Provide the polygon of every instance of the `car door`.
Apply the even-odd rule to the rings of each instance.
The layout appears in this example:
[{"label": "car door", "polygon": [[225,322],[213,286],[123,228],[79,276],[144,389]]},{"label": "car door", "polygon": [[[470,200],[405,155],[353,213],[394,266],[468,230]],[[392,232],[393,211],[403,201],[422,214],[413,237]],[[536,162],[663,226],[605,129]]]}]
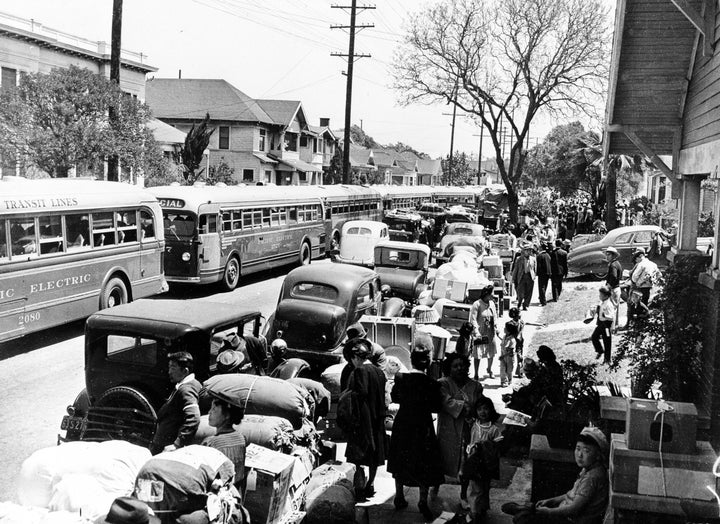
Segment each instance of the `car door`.
[{"label": "car door", "polygon": [[[643,249],[647,253],[649,252],[649,248],[652,240],[653,230],[642,230],[640,231],[636,231],[634,235],[632,240],[633,246],[633,251],[639,249]],[[657,256],[652,260],[656,262]]]},{"label": "car door", "polygon": [[[634,246],[632,240],[634,233],[628,232],[618,236],[612,246],[619,252],[619,260],[623,268],[628,268],[633,266],[632,258],[632,254],[634,250]],[[610,247],[609,245],[604,247]]]},{"label": "car door", "polygon": [[379,301],[375,295],[377,289],[379,292],[379,287],[374,285],[374,281],[366,281],[359,286],[356,297],[355,304],[355,313],[353,321],[355,321],[364,315],[376,315],[378,310]]}]

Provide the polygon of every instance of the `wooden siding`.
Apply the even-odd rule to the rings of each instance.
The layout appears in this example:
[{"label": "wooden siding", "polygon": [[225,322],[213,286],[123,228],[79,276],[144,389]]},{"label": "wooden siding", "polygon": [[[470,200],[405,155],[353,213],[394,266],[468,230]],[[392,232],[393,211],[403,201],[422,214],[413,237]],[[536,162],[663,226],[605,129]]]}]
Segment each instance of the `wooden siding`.
[{"label": "wooden siding", "polygon": [[690,82],[683,120],[684,132],[682,145],[683,149],[711,142],[720,139],[720,48],[718,48],[718,42],[720,35],[720,10],[715,22],[715,51],[712,57],[705,57],[698,51],[695,61],[692,78]]}]

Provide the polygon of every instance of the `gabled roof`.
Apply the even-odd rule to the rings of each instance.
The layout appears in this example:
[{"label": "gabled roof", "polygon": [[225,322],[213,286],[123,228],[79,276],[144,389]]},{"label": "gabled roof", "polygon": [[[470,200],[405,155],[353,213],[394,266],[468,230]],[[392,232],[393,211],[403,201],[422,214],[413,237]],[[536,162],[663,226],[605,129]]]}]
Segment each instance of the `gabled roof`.
[{"label": "gabled roof", "polygon": [[332,140],[337,140],[335,133],[327,126],[318,126],[308,125],[308,129],[312,132],[320,136],[329,135]]},{"label": "gabled roof", "polygon": [[406,171],[417,171],[417,160],[409,160],[397,159],[396,162],[397,167]]},{"label": "gabled roof", "polygon": [[417,162],[418,174],[425,175],[436,175],[441,173],[441,160],[437,159],[418,159]]},{"label": "gabled roof", "polygon": [[255,102],[269,115],[276,124],[288,127],[297,115],[301,123],[301,127],[305,127],[307,124],[302,106],[300,101],[280,100],[259,99]]},{"label": "gabled roof", "polygon": [[369,149],[359,146],[352,144],[350,146],[350,162],[352,166],[363,166],[372,165],[371,161],[373,158],[373,151]]},{"label": "gabled roof", "polygon": [[373,150],[373,156],[375,165],[380,166],[392,167],[397,166],[396,161],[396,155],[388,150]]},{"label": "gabled roof", "polygon": [[158,143],[171,144],[183,144],[185,141],[186,133],[183,132],[155,118],[150,118],[146,124],[147,128],[151,130],[155,139]]},{"label": "gabled roof", "polygon": [[170,79],[156,78],[146,82],[146,103],[151,107],[154,117],[162,119],[186,119],[195,120],[204,118],[207,112],[212,120],[222,120],[274,124],[275,120],[253,99],[224,80],[220,79]]}]

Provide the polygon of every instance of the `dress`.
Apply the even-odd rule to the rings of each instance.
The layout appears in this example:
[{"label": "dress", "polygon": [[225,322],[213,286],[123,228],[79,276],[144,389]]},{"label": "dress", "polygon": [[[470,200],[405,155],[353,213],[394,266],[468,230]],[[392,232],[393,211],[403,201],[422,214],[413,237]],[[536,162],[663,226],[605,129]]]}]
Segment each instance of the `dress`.
[{"label": "dress", "polygon": [[353,369],[348,382],[348,389],[351,390],[359,410],[359,423],[357,429],[347,435],[346,460],[356,465],[377,466],[381,465],[385,462],[386,454],[386,437],[384,425],[385,411],[385,385],[386,379],[384,373],[373,364],[367,363]]},{"label": "dress", "polygon": [[464,453],[463,447],[469,437],[469,425],[461,414],[463,407],[466,403],[473,407],[478,398],[483,397],[483,387],[479,382],[469,379],[461,388],[451,377],[445,377],[439,380],[442,400],[442,408],[438,415],[437,433],[440,444],[440,452],[444,474],[453,478],[457,477],[460,468]]},{"label": "dress", "polygon": [[[472,515],[477,515],[488,511],[490,507],[489,492],[490,490],[491,478],[496,478],[496,470],[499,466],[496,452],[494,456],[493,464],[484,464],[483,471],[477,476],[469,479],[468,501],[470,505]],[[476,444],[494,442],[495,439],[501,437],[501,430],[497,425],[490,423],[483,425],[476,420],[471,429],[469,447],[475,446]]]},{"label": "dress", "polygon": [[157,415],[157,428],[150,449],[153,454],[161,453],[167,445],[173,444],[177,447],[182,447],[192,443],[200,421],[199,396],[202,385],[194,378],[194,374],[190,374],[176,386],[169,398],[161,407]]},{"label": "dress", "polygon": [[481,298],[472,304],[469,316],[469,319],[473,326],[476,337],[482,338],[487,337],[489,343],[476,346],[477,350],[473,352],[473,358],[493,358],[497,352],[496,330],[497,322],[497,315],[495,305],[493,301],[485,302]]},{"label": "dress", "polygon": [[444,482],[440,454],[440,448],[433,424],[432,413],[441,410],[441,396],[439,383],[421,372],[412,371],[407,373],[398,373],[395,378],[395,384],[391,394],[393,402],[399,403],[400,407],[394,421],[388,459],[387,469],[396,480],[407,486],[436,486]]}]

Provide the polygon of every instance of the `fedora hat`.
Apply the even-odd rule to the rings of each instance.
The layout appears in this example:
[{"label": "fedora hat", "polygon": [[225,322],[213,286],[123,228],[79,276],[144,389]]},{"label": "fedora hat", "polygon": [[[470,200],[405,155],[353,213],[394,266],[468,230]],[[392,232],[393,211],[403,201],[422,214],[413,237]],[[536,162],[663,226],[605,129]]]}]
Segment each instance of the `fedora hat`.
[{"label": "fedora hat", "polygon": [[605,249],[605,252],[613,255],[617,257],[619,257],[619,252],[613,247],[607,247],[609,248]]},{"label": "fedora hat", "polygon": [[161,520],[157,517],[150,514],[150,509],[147,504],[137,499],[130,497],[119,497],[114,500],[107,515],[98,524],[160,524]]},{"label": "fedora hat", "polygon": [[632,258],[633,260],[640,255],[646,255],[645,250],[641,248],[637,248],[633,253]]},{"label": "fedora hat", "polygon": [[228,349],[226,349],[219,354],[216,361],[217,367],[217,371],[220,373],[231,373],[237,370],[242,364],[245,357],[242,352]]}]

